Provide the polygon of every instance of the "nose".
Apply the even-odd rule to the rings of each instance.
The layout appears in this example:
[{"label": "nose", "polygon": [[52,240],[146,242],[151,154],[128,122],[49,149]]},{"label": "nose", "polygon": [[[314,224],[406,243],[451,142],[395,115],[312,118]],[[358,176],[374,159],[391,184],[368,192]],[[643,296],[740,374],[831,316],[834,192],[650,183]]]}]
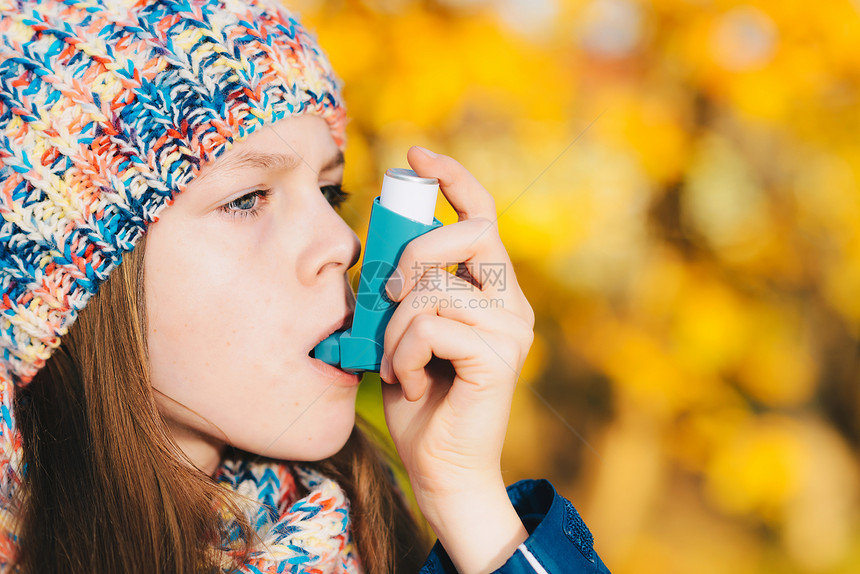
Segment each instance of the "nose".
[{"label": "nose", "polygon": [[300,282],[311,287],[324,276],[331,273],[341,276],[357,263],[360,255],[361,245],[359,238],[346,222],[317,190],[317,198],[311,202],[313,206],[308,215],[309,220],[303,226],[307,232],[298,270]]}]

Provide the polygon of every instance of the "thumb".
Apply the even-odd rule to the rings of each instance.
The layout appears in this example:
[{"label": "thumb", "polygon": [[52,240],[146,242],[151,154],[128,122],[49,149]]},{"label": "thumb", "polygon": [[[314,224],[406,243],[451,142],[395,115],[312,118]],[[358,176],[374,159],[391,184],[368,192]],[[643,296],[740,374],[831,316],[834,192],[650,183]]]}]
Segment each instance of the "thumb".
[{"label": "thumb", "polygon": [[412,146],[407,153],[407,160],[418,176],[438,179],[441,191],[457,213],[459,221],[478,217],[485,218],[494,224],[497,218],[495,202],[493,198],[467,169],[454,159],[446,155],[438,154],[419,146]]},{"label": "thumb", "polygon": [[[428,171],[434,171],[434,167],[442,156],[426,148],[419,146],[412,146],[407,152],[407,159],[409,163],[416,172],[418,174],[423,177],[422,173],[428,173]],[[435,171],[439,171],[437,167]]]}]

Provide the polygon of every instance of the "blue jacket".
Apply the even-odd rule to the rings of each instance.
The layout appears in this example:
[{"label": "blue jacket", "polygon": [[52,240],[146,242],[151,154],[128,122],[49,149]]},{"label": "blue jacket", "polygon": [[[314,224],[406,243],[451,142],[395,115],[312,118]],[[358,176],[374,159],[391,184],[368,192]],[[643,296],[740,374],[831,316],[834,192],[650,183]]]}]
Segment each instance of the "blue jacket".
[{"label": "blue jacket", "polygon": [[[559,495],[548,479],[535,480],[520,480],[507,488],[507,493],[529,535],[502,567],[494,571],[502,574],[610,574],[593,547],[593,537],[571,502]],[[437,541],[419,574],[456,574],[456,569],[441,544]]]}]

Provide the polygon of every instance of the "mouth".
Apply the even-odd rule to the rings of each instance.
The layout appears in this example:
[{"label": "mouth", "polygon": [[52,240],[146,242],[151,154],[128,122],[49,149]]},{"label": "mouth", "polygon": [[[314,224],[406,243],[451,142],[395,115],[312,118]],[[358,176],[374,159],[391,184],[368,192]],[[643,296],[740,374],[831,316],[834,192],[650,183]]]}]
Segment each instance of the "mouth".
[{"label": "mouth", "polygon": [[311,346],[307,354],[310,358],[315,358],[315,348],[320,342],[324,340],[332,334],[339,331],[349,329],[352,325],[353,317],[353,313],[350,313],[328,327]]}]

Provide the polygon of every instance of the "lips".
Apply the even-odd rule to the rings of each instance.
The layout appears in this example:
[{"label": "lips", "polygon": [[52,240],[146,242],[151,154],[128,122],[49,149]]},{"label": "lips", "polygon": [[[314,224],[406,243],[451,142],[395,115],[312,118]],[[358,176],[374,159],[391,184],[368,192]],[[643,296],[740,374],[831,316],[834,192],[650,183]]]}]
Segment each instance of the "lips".
[{"label": "lips", "polygon": [[351,311],[350,313],[341,318],[325,329],[311,346],[307,354],[311,357],[314,357],[314,350],[317,345],[333,333],[350,328],[352,326],[353,314]]}]

